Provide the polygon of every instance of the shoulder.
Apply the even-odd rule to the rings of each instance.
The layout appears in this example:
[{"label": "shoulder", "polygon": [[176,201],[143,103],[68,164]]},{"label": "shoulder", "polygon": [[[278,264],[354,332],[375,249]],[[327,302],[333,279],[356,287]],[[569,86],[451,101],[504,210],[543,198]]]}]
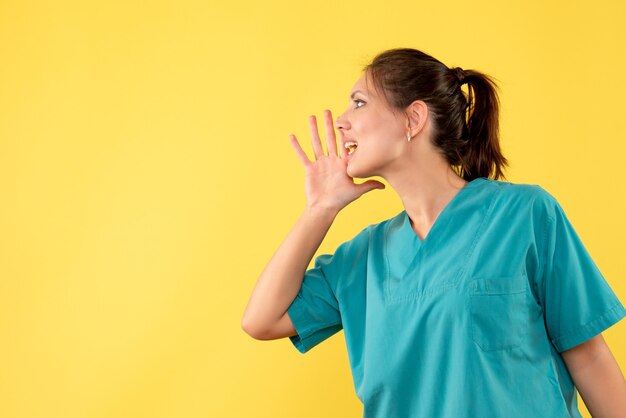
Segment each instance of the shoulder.
[{"label": "shoulder", "polygon": [[376,223],[370,224],[364,227],[355,235],[351,239],[344,241],[338,245],[333,253],[325,253],[321,254],[315,258],[314,268],[324,270],[326,276],[335,278],[344,277],[343,282],[349,281],[348,277],[354,276],[357,271],[366,265],[372,241],[377,239],[381,233],[384,234],[385,229],[390,222],[392,222],[402,214],[402,212],[392,218]]},{"label": "shoulder", "polygon": [[488,183],[491,187],[499,189],[499,194],[505,198],[513,200],[519,200],[534,201],[538,200],[543,201],[547,201],[554,200],[554,197],[544,188],[538,184],[526,183],[516,183],[490,179],[486,179]]},{"label": "shoulder", "polygon": [[556,212],[561,210],[559,203],[553,194],[540,185],[531,183],[517,183],[487,179],[490,186],[498,190],[498,199],[502,205],[514,209],[533,212],[533,214],[546,216],[549,218],[554,218]]},{"label": "shoulder", "polygon": [[352,254],[359,253],[363,254],[369,247],[371,241],[384,236],[388,228],[402,225],[404,210],[399,213],[392,217],[376,223],[372,223],[364,227],[352,238],[342,243],[337,247],[337,251],[343,254],[350,253]]}]

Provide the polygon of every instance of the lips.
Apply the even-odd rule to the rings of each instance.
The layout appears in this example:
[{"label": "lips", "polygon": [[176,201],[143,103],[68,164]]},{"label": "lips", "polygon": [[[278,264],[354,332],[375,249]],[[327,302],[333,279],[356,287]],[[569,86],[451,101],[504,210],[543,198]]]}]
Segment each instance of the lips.
[{"label": "lips", "polygon": [[344,148],[348,150],[348,154],[350,155],[354,153],[358,145],[356,141],[351,140],[347,139],[344,138],[343,144]]},{"label": "lips", "polygon": [[357,146],[356,142],[352,141],[348,141],[343,145],[348,151],[348,155],[349,155],[353,153]]}]

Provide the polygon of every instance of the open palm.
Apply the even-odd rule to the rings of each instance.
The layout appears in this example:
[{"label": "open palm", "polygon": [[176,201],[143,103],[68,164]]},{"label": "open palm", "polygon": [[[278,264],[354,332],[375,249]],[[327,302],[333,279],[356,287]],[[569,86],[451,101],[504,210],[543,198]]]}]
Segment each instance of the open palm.
[{"label": "open palm", "polygon": [[309,160],[295,136],[290,134],[291,142],[305,169],[305,191],[307,203],[307,207],[316,208],[332,209],[339,211],[365,193],[377,188],[384,189],[384,184],[378,181],[370,180],[360,184],[354,183],[353,178],[348,175],[346,170],[347,164],[347,150],[341,146],[339,156],[331,111],[327,109],[324,114],[328,155],[324,154],[318,131],[316,117],[312,115],[309,120],[313,148],[316,161]]}]

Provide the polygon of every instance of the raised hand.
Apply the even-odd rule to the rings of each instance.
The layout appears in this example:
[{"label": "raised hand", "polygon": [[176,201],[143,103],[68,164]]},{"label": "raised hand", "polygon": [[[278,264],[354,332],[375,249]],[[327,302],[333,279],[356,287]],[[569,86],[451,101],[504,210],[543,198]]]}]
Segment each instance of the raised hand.
[{"label": "raised hand", "polygon": [[384,189],[384,184],[378,181],[370,180],[360,184],[354,183],[353,178],[348,175],[346,170],[347,164],[347,150],[340,145],[340,157],[337,152],[337,144],[331,111],[325,110],[324,115],[328,155],[324,154],[318,131],[316,117],[313,115],[309,117],[309,122],[315,161],[309,160],[295,136],[290,134],[290,141],[303,165],[305,170],[305,191],[307,203],[307,208],[317,208],[334,210],[338,212],[350,203],[365,193],[377,188]]}]

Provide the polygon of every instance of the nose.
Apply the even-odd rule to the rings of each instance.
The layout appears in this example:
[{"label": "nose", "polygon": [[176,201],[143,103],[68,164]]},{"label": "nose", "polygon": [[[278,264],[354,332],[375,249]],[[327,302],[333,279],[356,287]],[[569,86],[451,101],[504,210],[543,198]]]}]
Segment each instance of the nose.
[{"label": "nose", "polygon": [[350,129],[350,125],[345,115],[345,111],[343,114],[338,117],[335,123],[336,128],[341,131]]}]

